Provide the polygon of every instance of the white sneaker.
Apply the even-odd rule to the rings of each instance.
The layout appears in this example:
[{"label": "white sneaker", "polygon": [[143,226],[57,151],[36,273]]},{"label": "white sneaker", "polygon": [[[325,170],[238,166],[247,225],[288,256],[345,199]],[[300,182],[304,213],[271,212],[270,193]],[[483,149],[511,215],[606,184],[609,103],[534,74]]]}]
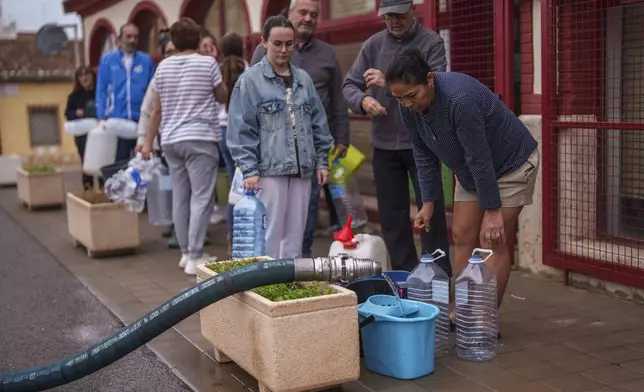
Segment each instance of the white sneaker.
[{"label": "white sneaker", "polygon": [[185,274],[190,275],[196,275],[196,271],[197,265],[203,265],[209,262],[213,262],[217,260],[217,258],[204,253],[201,258],[197,259],[188,259],[188,261],[186,265],[184,270]]},{"label": "white sneaker", "polygon": [[218,224],[226,220],[225,209],[221,208],[217,205],[213,206],[213,210],[210,221],[211,224]]},{"label": "white sneaker", "polygon": [[185,255],[182,255],[182,256],[178,265],[179,265],[179,268],[185,268],[189,260],[189,256]]}]

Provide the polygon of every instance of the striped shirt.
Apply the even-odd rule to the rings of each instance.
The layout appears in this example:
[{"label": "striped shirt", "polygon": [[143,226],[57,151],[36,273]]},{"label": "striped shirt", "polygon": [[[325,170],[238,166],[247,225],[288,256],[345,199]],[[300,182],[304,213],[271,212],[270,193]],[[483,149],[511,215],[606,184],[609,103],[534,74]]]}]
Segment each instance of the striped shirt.
[{"label": "striped shirt", "polygon": [[425,114],[409,110],[399,105],[399,111],[408,136],[412,143],[423,202],[432,202],[442,197],[440,161],[454,173],[461,184],[467,191],[476,191],[480,206],[487,211],[501,208],[501,200],[497,180],[504,175],[520,168],[535,150],[538,144],[524,124],[492,91],[475,79],[465,74],[435,72],[434,76],[436,95],[434,101]]},{"label": "striped shirt", "polygon": [[222,83],[222,76],[218,64],[214,58],[197,54],[177,55],[164,59],[158,67],[151,85],[154,90],[159,94],[161,103],[161,118],[160,133],[162,145],[191,140],[219,142],[221,138],[221,132],[218,121],[218,109],[213,91],[215,87]]}]

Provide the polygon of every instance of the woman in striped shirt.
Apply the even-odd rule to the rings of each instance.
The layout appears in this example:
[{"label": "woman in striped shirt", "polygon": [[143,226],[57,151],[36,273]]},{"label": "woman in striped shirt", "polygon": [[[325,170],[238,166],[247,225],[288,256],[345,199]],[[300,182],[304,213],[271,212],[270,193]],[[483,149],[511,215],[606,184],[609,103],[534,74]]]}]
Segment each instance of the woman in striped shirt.
[{"label": "woman in striped shirt", "polygon": [[214,203],[213,194],[217,175],[219,159],[218,142],[222,139],[219,127],[216,102],[226,102],[228,94],[218,65],[215,59],[198,53],[201,36],[199,27],[192,19],[182,18],[171,26],[170,34],[177,53],[161,62],[151,83],[153,104],[150,120],[150,126],[142,153],[147,159],[152,151],[154,138],[160,132],[160,139],[170,171],[173,185],[173,220],[182,255],[179,265],[189,275],[196,275],[196,265],[205,263],[210,256],[204,254],[203,247]]}]

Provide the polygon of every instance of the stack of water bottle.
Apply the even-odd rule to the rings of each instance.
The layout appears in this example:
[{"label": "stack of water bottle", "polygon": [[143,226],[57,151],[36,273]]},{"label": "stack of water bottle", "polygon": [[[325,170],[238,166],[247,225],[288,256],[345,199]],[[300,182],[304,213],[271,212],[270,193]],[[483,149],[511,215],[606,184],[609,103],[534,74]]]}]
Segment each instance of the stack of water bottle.
[{"label": "stack of water bottle", "polygon": [[114,202],[123,202],[125,210],[139,213],[143,211],[145,205],[148,183],[158,171],[161,165],[160,159],[156,158],[145,161],[139,153],[128,164],[126,168],[119,171],[105,181],[104,187],[104,191],[107,197]]},{"label": "stack of water bottle", "polygon": [[[497,281],[494,271],[483,263],[494,253],[490,250],[477,248],[473,250],[468,264],[458,275],[455,280],[456,354],[459,358],[472,361],[489,361],[495,357],[498,337]],[[440,312],[436,322],[435,352],[437,357],[448,353],[450,328],[449,307],[450,292],[449,277],[434,261],[446,255],[442,250],[438,250],[431,255],[423,255],[420,263],[412,272],[405,283],[409,299],[432,304],[439,308]],[[489,254],[485,259],[480,254]],[[439,257],[434,257],[438,253]]]},{"label": "stack of water bottle", "polygon": [[[425,376],[433,372],[435,358],[448,354],[450,347],[450,278],[435,261],[445,256],[445,252],[438,250],[432,254],[423,255],[418,266],[409,274],[406,281],[399,284],[407,290],[407,299],[400,299],[397,288],[393,287],[394,295],[371,295],[358,309],[361,321],[361,334],[365,367],[373,372],[400,379],[411,379]],[[456,354],[460,359],[480,362],[495,358],[498,339],[497,284],[495,272],[487,266],[481,254],[492,255],[492,250],[474,249],[468,265],[455,278]],[[386,272],[382,277],[389,281],[389,276]]]}]

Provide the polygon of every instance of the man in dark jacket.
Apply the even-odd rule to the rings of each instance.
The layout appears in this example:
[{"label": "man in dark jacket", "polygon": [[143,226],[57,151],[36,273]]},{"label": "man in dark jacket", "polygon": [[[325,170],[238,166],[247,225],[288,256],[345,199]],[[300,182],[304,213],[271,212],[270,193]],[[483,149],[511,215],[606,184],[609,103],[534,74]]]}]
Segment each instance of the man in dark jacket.
[{"label": "man in dark jacket", "polygon": [[[331,154],[344,155],[349,144],[348,108],[342,94],[342,87],[343,77],[336,55],[331,45],[318,39],[314,35],[320,11],[320,0],[293,0],[288,11],[288,17],[295,27],[297,46],[291,58],[292,64],[305,70],[313,81],[327,114],[329,127],[335,143],[334,149]],[[313,180],[307,223],[303,241],[302,254],[306,257],[310,256],[317,219],[320,187],[314,177]],[[257,64],[265,56],[264,47],[261,43],[256,49],[251,61],[251,65]],[[332,226],[337,223],[337,217],[326,185],[325,192],[330,209]]]},{"label": "man in dark jacket", "polygon": [[[413,0],[381,0],[378,15],[385,21],[386,29],[370,37],[363,45],[344,82],[343,92],[351,110],[357,114],[365,114],[372,117],[373,168],[382,232],[394,269],[411,271],[418,263],[418,255],[415,247],[410,216],[408,177],[412,180],[418,208],[422,208],[422,200],[411,143],[406,134],[397,109],[397,102],[387,88],[384,74],[396,56],[407,48],[413,47],[420,51],[432,70],[444,71],[447,65],[444,42],[438,34],[421,26],[414,16]],[[422,253],[431,253],[438,248],[448,251],[447,227],[442,196],[435,204],[430,229],[421,232]],[[449,258],[444,258],[436,262],[451,276]],[[366,93],[371,88],[371,95]]]}]

